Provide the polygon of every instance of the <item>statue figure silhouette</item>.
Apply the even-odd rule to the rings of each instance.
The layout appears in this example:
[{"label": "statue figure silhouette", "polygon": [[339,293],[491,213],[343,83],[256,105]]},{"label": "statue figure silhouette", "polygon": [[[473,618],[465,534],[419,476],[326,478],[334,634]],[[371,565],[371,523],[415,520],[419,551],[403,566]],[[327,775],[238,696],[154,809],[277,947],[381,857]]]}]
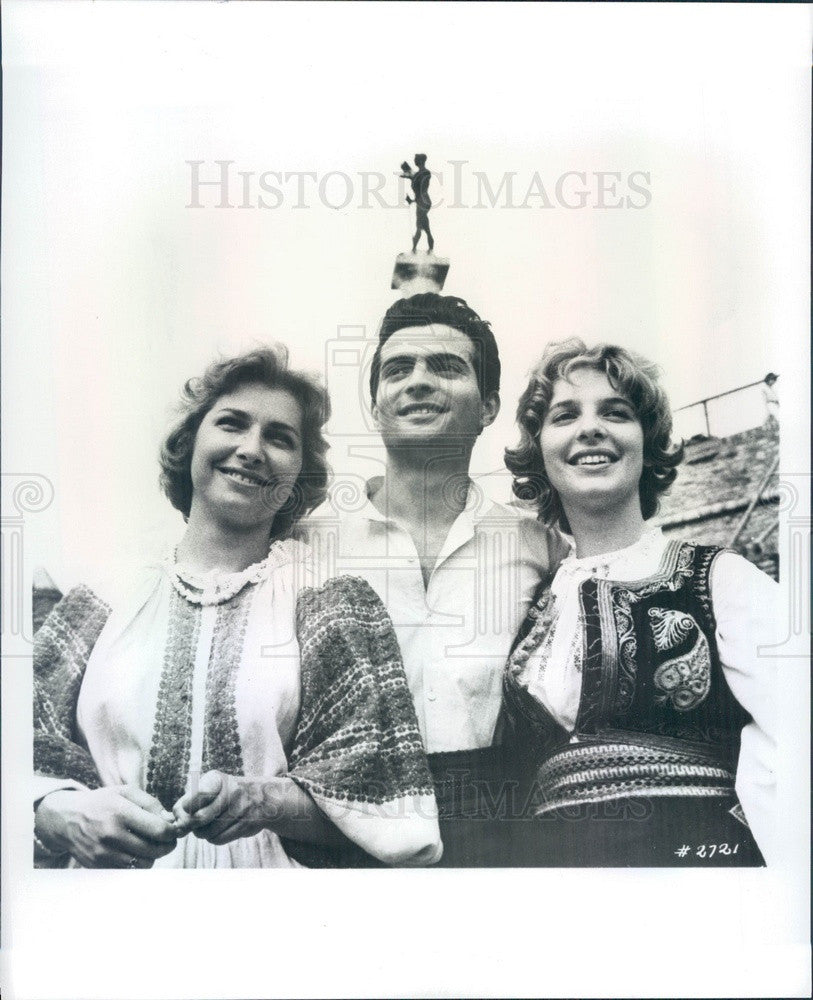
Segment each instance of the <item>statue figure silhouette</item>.
[{"label": "statue figure silhouette", "polygon": [[428,191],[429,182],[431,178],[431,173],[426,167],[426,154],[419,153],[414,156],[414,163],[418,169],[414,173],[406,160],[401,165],[402,172],[401,176],[410,180],[414,198],[407,197],[407,203],[416,205],[416,229],[413,238],[412,250],[415,254],[422,230],[426,233],[429,254],[433,251],[434,241],[429,224],[428,213],[432,206]]}]

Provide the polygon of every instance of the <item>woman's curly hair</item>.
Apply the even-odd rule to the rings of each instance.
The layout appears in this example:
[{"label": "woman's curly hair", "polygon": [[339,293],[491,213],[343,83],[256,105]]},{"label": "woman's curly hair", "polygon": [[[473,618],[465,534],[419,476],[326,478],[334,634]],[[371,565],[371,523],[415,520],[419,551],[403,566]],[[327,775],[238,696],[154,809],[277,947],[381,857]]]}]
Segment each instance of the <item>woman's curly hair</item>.
[{"label": "woman's curly hair", "polygon": [[160,485],[173,506],[188,518],[192,500],[191,464],[196,436],[203,419],[221,397],[246,384],[260,384],[289,392],[298,402],[302,411],[302,468],[289,497],[274,517],[272,537],[277,538],[287,533],[296,522],[325,500],[329,471],[326,455],[328,445],[323,434],[323,428],[330,415],[330,403],[326,390],[315,377],[288,367],[288,352],[284,345],[276,344],[211,364],[202,376],[188,380],[182,391],[178,419],[164,440],[160,452]]},{"label": "woman's curly hair", "polygon": [[670,486],[677,474],[676,466],[683,460],[683,446],[671,442],[672,418],[668,398],[659,383],[657,366],[642,357],[616,345],[602,344],[589,348],[577,337],[549,344],[531,374],[529,382],[518,403],[517,420],[520,430],[519,445],[505,451],[505,464],[513,476],[513,491],[520,500],[536,503],[539,519],[551,526],[558,524],[563,531],[570,533],[570,527],[556,491],[551,485],[544,466],[539,437],[552,398],[555,381],[568,378],[574,370],[585,367],[592,368],[605,374],[613,387],[629,399],[642,426],[644,468],[638,485],[643,519],[650,519],[658,511],[658,496]]}]

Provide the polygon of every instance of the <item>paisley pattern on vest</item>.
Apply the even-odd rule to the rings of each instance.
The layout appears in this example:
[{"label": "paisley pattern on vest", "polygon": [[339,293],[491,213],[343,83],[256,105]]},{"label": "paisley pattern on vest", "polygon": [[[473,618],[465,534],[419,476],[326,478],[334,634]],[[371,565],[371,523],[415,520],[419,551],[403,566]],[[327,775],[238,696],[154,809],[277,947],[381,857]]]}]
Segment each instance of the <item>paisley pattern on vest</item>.
[{"label": "paisley pattern on vest", "polygon": [[736,702],[724,678],[717,650],[709,584],[710,570],[719,548],[674,541],[667,546],[658,573],[645,581],[626,583],[591,579],[582,584],[580,595],[586,627],[586,639],[582,695],[575,731],[590,733],[606,728],[644,732],[710,743],[735,762],[738,751],[739,733],[750,717]]},{"label": "paisley pattern on vest", "polygon": [[[658,692],[655,696],[656,703],[661,704],[668,700],[677,711],[688,711],[698,706],[708,695],[711,684],[711,656],[708,641],[692,616],[679,611],[650,608],[648,614],[656,647],[660,653],[673,652],[677,654],[660,664],[654,672],[654,683]],[[691,640],[691,647],[684,653],[676,652],[687,639]]]}]

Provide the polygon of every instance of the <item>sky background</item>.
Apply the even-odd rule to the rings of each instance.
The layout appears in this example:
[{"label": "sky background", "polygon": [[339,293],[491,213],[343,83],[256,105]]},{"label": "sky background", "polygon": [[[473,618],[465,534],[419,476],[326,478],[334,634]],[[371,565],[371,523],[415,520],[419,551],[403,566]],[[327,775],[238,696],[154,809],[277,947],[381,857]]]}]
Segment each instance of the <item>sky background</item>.
[{"label": "sky background", "polygon": [[[529,368],[548,341],[572,335],[621,343],[659,362],[674,407],[780,372],[782,397],[791,387],[785,351],[806,342],[797,303],[798,259],[787,251],[808,214],[794,197],[807,173],[799,139],[805,126],[799,65],[806,48],[792,33],[801,11],[709,10],[694,20],[673,6],[638,9],[634,33],[611,5],[534,7],[361,5],[101,4],[10,4],[14,29],[3,38],[6,81],[4,244],[5,409],[12,421],[5,468],[40,472],[54,483],[55,497],[27,541],[27,551],[64,585],[86,577],[114,551],[123,560],[161,551],[182,525],[157,488],[156,450],[182,382],[213,359],[273,339],[289,344],[293,364],[323,373],[333,396],[332,461],[337,476],[365,477],[380,471],[381,451],[349,452],[371,444],[364,371],[346,362],[354,350],[363,365],[380,316],[396,295],[389,286],[395,255],[409,248],[414,216],[399,191],[398,164],[422,150],[435,173],[431,221],[439,252],[452,261],[444,291],[464,297],[494,326],[503,362],[502,413],[474,450],[472,470],[491,475],[497,497],[509,497],[501,452],[514,438],[514,411]],[[719,409],[718,434],[762,421],[760,398],[753,393]],[[193,209],[193,159],[205,181],[221,177],[217,160],[228,160],[229,209],[212,186],[201,187]],[[382,175],[384,206],[362,188],[364,171]],[[703,428],[697,410],[677,425],[686,436]],[[284,176],[266,179],[281,195],[262,195],[258,175],[271,171]],[[601,172],[621,174],[604,197],[598,191]],[[493,208],[478,171],[498,195]],[[340,336],[344,365],[333,363]]]},{"label": "sky background", "polygon": [[[394,298],[390,283],[395,256],[409,248],[413,217],[406,207],[362,207],[360,171],[385,174],[385,200],[394,205],[400,161],[424,151],[436,176],[432,195],[446,194],[451,161],[463,161],[462,208],[439,204],[430,215],[438,251],[452,260],[446,291],[464,297],[494,325],[503,359],[503,412],[477,445],[472,465],[506,495],[501,450],[514,439],[513,412],[529,368],[548,341],[574,334],[620,342],[660,363],[674,407],[780,372],[783,474],[808,469],[810,8],[775,4],[419,4],[91,3],[5,0],[2,6],[3,78],[2,274],[4,589],[22,557],[27,587],[32,567],[44,564],[62,587],[118,572],[159,553],[183,526],[157,488],[157,449],[179,387],[214,358],[272,339],[289,344],[294,364],[324,373],[334,400],[332,461],[339,479],[380,472],[381,453],[364,417],[364,359],[381,315]],[[807,840],[787,870],[743,872],[578,871],[322,873],[221,872],[123,883],[111,873],[67,873],[68,881],[31,872],[27,748],[30,744],[30,674],[6,651],[4,626],[3,824],[5,964],[19,996],[265,996],[324,995],[618,995],[707,995],[809,996]],[[250,172],[250,208],[215,208],[211,189],[190,209],[190,161],[233,160],[232,172]],[[476,170],[495,188],[510,173],[520,203],[537,173],[554,207],[476,207]],[[596,208],[596,172],[619,172],[622,197],[634,172],[649,174],[647,207]],[[257,174],[316,172],[306,184],[306,207],[296,208],[296,182],[286,182],[278,209],[256,208]],[[809,788],[788,739],[783,806],[804,810]],[[24,513],[23,546],[7,495],[29,480],[44,488],[40,509]],[[556,181],[570,170],[587,174],[585,208],[565,208],[555,197]],[[801,683],[784,685],[783,733],[805,732],[808,701],[792,696]],[[721,432],[761,420],[759,407],[741,399],[720,414]],[[354,195],[343,209],[344,181],[349,176]]]}]

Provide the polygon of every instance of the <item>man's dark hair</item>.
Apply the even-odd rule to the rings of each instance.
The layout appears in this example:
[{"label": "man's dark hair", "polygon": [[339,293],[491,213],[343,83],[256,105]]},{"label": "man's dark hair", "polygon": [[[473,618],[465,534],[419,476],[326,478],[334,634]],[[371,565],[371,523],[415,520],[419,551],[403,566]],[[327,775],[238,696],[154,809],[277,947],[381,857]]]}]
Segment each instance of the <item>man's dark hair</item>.
[{"label": "man's dark hair", "polygon": [[473,365],[477,378],[481,397],[484,401],[490,393],[499,391],[501,370],[498,347],[489,322],[482,319],[463,299],[453,296],[443,296],[436,293],[425,293],[397,300],[386,312],[379,331],[379,340],[372,362],[370,377],[370,393],[374,405],[376,397],[380,374],[380,358],[382,347],[396,331],[406,328],[445,325],[458,330],[468,337],[473,343]]}]

